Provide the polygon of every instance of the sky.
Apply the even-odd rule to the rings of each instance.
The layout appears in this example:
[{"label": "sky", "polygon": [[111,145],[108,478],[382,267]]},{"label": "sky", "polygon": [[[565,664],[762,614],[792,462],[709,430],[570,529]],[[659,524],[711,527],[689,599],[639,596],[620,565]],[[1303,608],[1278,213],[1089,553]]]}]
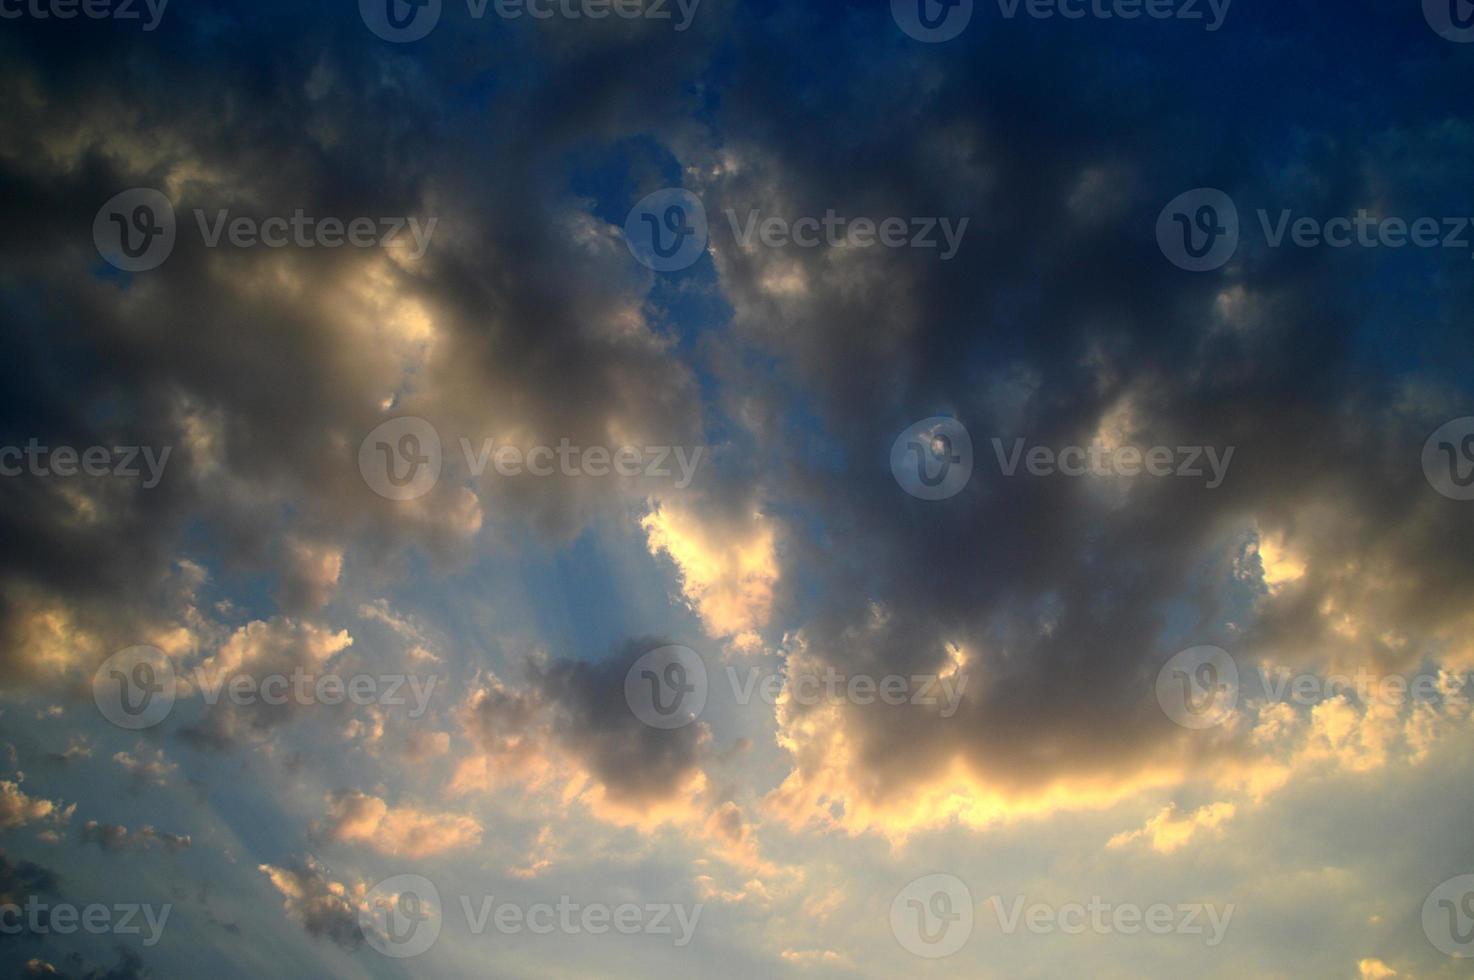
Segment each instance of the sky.
[{"label": "sky", "polygon": [[1454,978],[1474,975],[1474,337],[1473,6],[1468,0],[952,0],[523,0],[0,0],[0,197],[0,938],[0,972],[23,977],[496,977]]}]

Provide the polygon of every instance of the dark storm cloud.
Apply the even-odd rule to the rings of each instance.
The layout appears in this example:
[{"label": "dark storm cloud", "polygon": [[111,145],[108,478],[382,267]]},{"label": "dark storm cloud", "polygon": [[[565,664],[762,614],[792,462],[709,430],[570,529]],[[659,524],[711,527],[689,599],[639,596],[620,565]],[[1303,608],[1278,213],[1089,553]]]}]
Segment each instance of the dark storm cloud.
[{"label": "dark storm cloud", "polygon": [[638,637],[625,643],[613,657],[599,662],[561,660],[537,669],[534,684],[552,711],[551,737],[583,762],[616,802],[640,804],[671,798],[700,770],[709,738],[700,722],[671,730],[656,729],[637,718],[625,696],[625,678],[632,665],[646,652],[667,645],[666,641]]},{"label": "dark storm cloud", "polygon": [[[668,80],[699,65],[722,5],[711,3],[712,16],[671,45],[642,25],[554,32],[483,23],[440,31],[418,56],[375,41],[355,16],[321,18],[288,4],[269,4],[246,17],[173,10],[157,32],[123,42],[56,22],[18,22],[0,44],[16,94],[0,154],[0,185],[17,205],[0,235],[10,354],[0,374],[8,396],[0,418],[0,441],[8,445],[171,447],[164,479],[150,490],[123,478],[0,480],[0,639],[12,672],[27,673],[27,630],[57,597],[105,649],[130,644],[157,600],[185,523],[207,531],[197,544],[231,569],[283,571],[280,596],[289,612],[317,607],[328,594],[324,580],[302,581],[283,529],[328,546],[366,530],[359,546],[382,560],[408,539],[453,556],[478,525],[481,506],[467,496],[458,442],[513,433],[533,444],[610,445],[612,420],[626,443],[700,445],[702,424],[691,372],[672,356],[669,339],[639,323],[643,283],[621,242],[566,185],[560,166],[594,130],[614,140],[643,133],[657,116],[691,104]],[[438,219],[424,262],[405,266],[372,249],[206,249],[193,212],[288,216],[299,208],[313,216]],[[442,431],[448,471],[435,493],[411,508],[374,497],[357,472],[357,446],[380,420],[420,413]],[[103,265],[90,240],[93,215],[114,193],[140,185],[169,192],[178,218],[178,243],[163,267],[133,276]],[[480,489],[488,511],[522,516],[561,536],[611,506],[611,496],[589,479],[500,481],[491,476]],[[516,85],[492,84],[468,107],[459,92],[514,64]],[[525,56],[506,60],[474,40],[471,30],[495,31]],[[444,131],[476,114],[478,138],[447,142]]]},{"label": "dark storm cloud", "polygon": [[704,766],[710,735],[701,723],[666,731],[646,725],[633,712],[625,694],[625,678],[631,666],[644,653],[667,644],[653,638],[634,638],[621,645],[614,655],[596,662],[566,658],[526,661],[526,683],[516,688],[496,682],[482,685],[465,705],[461,720],[474,748],[473,757],[485,763],[491,773],[507,775],[540,775],[545,765],[561,766],[562,758],[549,758],[548,749],[557,748],[602,785],[613,803],[638,809],[678,798]]},{"label": "dark storm cloud", "polygon": [[[959,755],[1003,788],[1042,787],[1059,777],[1122,774],[1177,750],[1150,686],[1160,663],[1178,648],[1208,642],[1272,650],[1281,658],[1405,664],[1445,650],[1474,580],[1474,527],[1424,482],[1418,454],[1433,427],[1467,411],[1470,334],[1451,325],[1470,311],[1466,253],[1363,254],[1266,248],[1251,238],[1255,207],[1331,216],[1370,206],[1389,214],[1462,214],[1468,198],[1458,171],[1471,130],[1466,106],[1450,99],[1459,65],[1412,9],[1368,11],[1372,26],[1283,4],[1210,36],[1169,35],[1136,25],[977,24],[955,44],[928,46],[886,37],[883,10],[861,31],[815,7],[790,7],[746,26],[720,122],[734,137],[701,186],[737,334],[770,355],[778,367],[724,349],[718,362],[732,406],[764,420],[756,448],[770,509],[791,517],[786,574],[816,586],[783,602],[774,621],[802,628],[809,654],[854,672],[943,670],[947,643],[961,643],[976,658],[964,708],[951,720],[923,711],[870,708],[846,713],[864,785],[889,798]],[[1104,488],[1095,480],[1002,476],[989,439],[1087,447],[1118,410],[1135,445],[1237,447],[1227,482],[1209,492],[1200,480],[1143,478]],[[971,216],[971,229],[954,261],[920,250],[734,247],[724,211],[786,216]],[[1220,273],[1191,276],[1167,263],[1152,237],[1158,211],[1178,193],[1207,184],[1236,198],[1247,231],[1238,258]],[[973,481],[959,497],[933,504],[905,496],[885,466],[891,443],[913,421],[952,414],[968,427],[976,449]],[[1278,60],[1300,31],[1327,29],[1348,48],[1337,55],[1404,69],[1351,112],[1295,85],[1331,48]],[[1280,531],[1311,562],[1305,581],[1264,602],[1244,640],[1210,625],[1247,614],[1257,594],[1233,574],[1243,534]],[[1381,296],[1391,263],[1421,289],[1410,311],[1429,337],[1410,355],[1396,320],[1408,309]],[[1368,115],[1410,128],[1417,154],[1363,140]],[[1236,137],[1265,114],[1301,127],[1289,143],[1256,144]],[[844,73],[802,74],[803,39],[821,32]],[[1332,633],[1323,609],[1328,599],[1368,620],[1354,645]],[[1376,637],[1396,624],[1412,642],[1394,646]],[[801,73],[805,98],[786,97]],[[796,421],[813,413],[820,436]]]}]

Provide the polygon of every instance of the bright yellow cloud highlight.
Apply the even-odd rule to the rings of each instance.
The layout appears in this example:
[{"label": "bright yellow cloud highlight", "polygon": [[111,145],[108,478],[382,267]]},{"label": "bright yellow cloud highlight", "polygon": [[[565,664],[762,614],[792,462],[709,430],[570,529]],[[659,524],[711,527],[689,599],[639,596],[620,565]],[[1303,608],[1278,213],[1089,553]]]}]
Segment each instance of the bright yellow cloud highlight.
[{"label": "bright yellow cloud highlight", "polygon": [[731,636],[738,647],[755,648],[761,643],[756,633],[769,619],[778,572],[773,524],[756,512],[744,520],[724,524],[704,520],[691,509],[664,502],[642,520],[651,554],[666,553],[680,569],[683,592],[712,636]]}]

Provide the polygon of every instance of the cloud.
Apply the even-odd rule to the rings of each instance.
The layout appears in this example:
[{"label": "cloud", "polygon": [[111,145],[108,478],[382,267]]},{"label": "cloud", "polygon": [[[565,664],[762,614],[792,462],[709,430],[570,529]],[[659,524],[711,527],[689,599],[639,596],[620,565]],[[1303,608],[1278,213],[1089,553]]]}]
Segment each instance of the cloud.
[{"label": "cloud", "polygon": [[120,946],[118,953],[118,962],[110,968],[99,967],[87,969],[81,954],[73,953],[66,960],[70,965],[64,973],[52,964],[39,958],[32,958],[25,963],[22,976],[26,978],[50,978],[54,980],[146,980],[154,974],[143,966],[142,958],[136,951]]},{"label": "cloud", "polygon": [[146,825],[132,832],[122,825],[101,823],[89,819],[81,828],[80,839],[83,843],[93,843],[105,851],[148,851],[158,847],[170,853],[176,853],[191,846],[191,836],[156,831],[152,826]]},{"label": "cloud", "polygon": [[768,623],[779,572],[775,550],[776,532],[772,522],[755,513],[726,516],[678,502],[658,505],[640,522],[647,533],[650,553],[666,553],[679,569],[683,594],[696,610],[709,636],[732,637],[737,647],[754,648],[762,644],[757,632]]},{"label": "cloud", "polygon": [[382,799],[354,790],[341,790],[328,796],[328,814],[314,829],[325,839],[350,843],[361,843],[382,854],[419,858],[463,849],[479,843],[483,828],[477,820],[467,815],[427,811],[407,805],[391,807]]},{"label": "cloud", "polygon": [[30,796],[24,792],[16,781],[0,780],[0,829],[8,830],[20,828],[34,823],[63,824],[69,821],[76,808],[75,804],[66,806],[54,801]]},{"label": "cloud", "polygon": [[[182,737],[204,748],[225,749],[268,736],[273,728],[300,716],[310,705],[292,695],[296,685],[292,678],[303,674],[313,683],[329,668],[331,661],[354,643],[348,632],[288,618],[274,618],[268,621],[256,620],[236,630],[215,653],[205,658],[184,680],[188,690],[201,697],[215,698],[204,720],[181,731]],[[232,679],[247,675],[259,685],[268,675],[287,678],[287,686],[268,697],[257,697],[249,703],[236,704],[229,695]]]},{"label": "cloud", "polygon": [[362,944],[363,938],[356,909],[363,901],[367,889],[361,882],[351,888],[328,877],[324,868],[310,857],[303,862],[290,867],[278,867],[263,863],[258,868],[284,898],[283,908],[289,918],[296,922],[315,938],[327,938],[345,950],[354,951]]},{"label": "cloud", "polygon": [[1171,854],[1187,844],[1200,833],[1213,831],[1232,818],[1237,808],[1231,803],[1219,802],[1202,807],[1181,818],[1175,818],[1175,806],[1167,806],[1138,830],[1119,833],[1107,842],[1107,848],[1121,848],[1144,840],[1152,850],[1162,854]]},{"label": "cloud", "polygon": [[128,774],[135,788],[150,786],[161,787],[166,785],[168,781],[179,769],[178,764],[168,761],[161,750],[156,749],[151,757],[146,750],[139,750],[137,756],[124,750],[113,755],[113,761]]}]

